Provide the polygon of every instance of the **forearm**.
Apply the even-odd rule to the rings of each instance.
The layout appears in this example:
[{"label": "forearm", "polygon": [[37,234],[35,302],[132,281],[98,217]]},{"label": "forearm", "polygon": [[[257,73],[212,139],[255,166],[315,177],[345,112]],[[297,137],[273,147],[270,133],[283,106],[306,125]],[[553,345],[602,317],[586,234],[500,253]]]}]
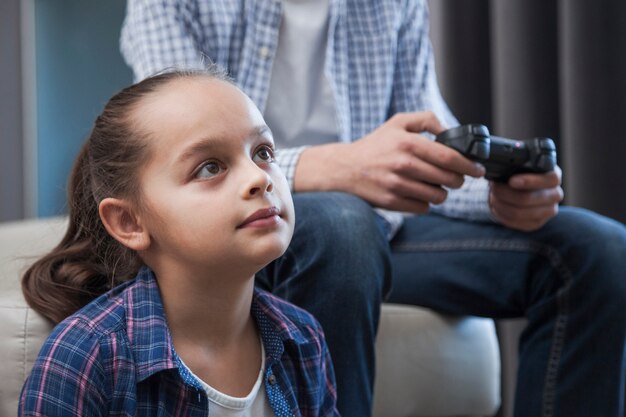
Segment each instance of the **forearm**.
[{"label": "forearm", "polygon": [[341,156],[349,145],[342,143],[328,144],[308,147],[302,151],[295,167],[293,174],[293,192],[300,192],[331,191],[341,191],[350,192],[349,184],[354,181],[354,175],[346,160]]}]

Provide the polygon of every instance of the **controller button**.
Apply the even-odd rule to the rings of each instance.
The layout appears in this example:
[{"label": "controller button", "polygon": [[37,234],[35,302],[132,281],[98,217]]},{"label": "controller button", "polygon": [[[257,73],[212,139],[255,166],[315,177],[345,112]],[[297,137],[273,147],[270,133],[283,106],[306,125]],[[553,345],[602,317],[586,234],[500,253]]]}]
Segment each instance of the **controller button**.
[{"label": "controller button", "polygon": [[475,141],[472,145],[470,150],[470,154],[477,158],[482,159],[488,159],[490,152],[490,146],[489,142],[483,141]]},{"label": "controller button", "polygon": [[485,125],[478,124],[474,124],[470,126],[471,129],[471,133],[475,135],[489,137],[489,132]]},{"label": "controller button", "polygon": [[540,155],[537,160],[537,168],[541,169],[543,171],[550,171],[554,170],[555,166],[555,160],[553,156],[554,155]]}]

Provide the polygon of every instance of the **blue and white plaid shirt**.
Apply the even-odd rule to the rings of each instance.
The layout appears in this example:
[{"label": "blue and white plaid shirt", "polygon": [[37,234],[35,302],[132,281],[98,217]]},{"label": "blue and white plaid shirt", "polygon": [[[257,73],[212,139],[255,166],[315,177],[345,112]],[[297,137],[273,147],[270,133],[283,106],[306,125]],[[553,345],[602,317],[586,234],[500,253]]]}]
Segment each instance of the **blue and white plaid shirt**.
[{"label": "blue and white plaid shirt", "polygon": [[[395,113],[432,110],[447,127],[458,124],[442,98],[437,83],[432,49],[428,33],[428,12],[425,0],[330,0],[330,10],[325,72],[334,93],[340,142],[349,142],[359,139],[377,128]],[[121,50],[137,81],[167,68],[202,68],[209,61],[225,68],[263,113],[268,95],[273,60],[278,44],[282,5],[279,0],[250,0],[246,1],[210,0],[128,0],[126,18],[122,29]],[[483,220],[489,218],[487,181],[468,178],[463,188],[451,191],[445,204],[433,206],[433,210],[452,217]],[[292,186],[295,167],[304,147],[280,150],[278,160]],[[385,212],[384,216],[395,231],[402,221],[402,214]]]},{"label": "blue and white plaid shirt", "polygon": [[[205,417],[209,415],[209,400],[201,383],[188,373],[174,349],[156,278],[148,268],[143,268],[135,279],[119,286],[99,297],[55,327],[43,346],[22,391],[18,415],[26,417],[79,416],[154,416]],[[255,288],[251,311],[259,330],[266,352],[264,385],[270,405],[277,417],[337,417],[335,381],[329,353],[319,323],[308,313],[264,291]]]}]

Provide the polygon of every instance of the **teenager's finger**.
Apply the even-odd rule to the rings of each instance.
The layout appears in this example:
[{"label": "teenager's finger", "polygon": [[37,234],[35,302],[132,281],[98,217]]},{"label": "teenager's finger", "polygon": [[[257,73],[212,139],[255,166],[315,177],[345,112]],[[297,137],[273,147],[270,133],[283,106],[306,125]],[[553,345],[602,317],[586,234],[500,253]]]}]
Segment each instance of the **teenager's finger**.
[{"label": "teenager's finger", "polygon": [[434,113],[429,111],[423,111],[425,112],[398,113],[392,117],[393,123],[407,131],[415,133],[428,132],[433,134],[437,134],[445,130]]},{"label": "teenager's finger", "polygon": [[558,187],[561,183],[561,169],[557,166],[554,171],[549,172],[542,174],[528,173],[530,174],[518,174],[511,177],[508,183],[511,187],[521,190],[534,190],[552,188]]},{"label": "teenager's finger", "polygon": [[396,172],[406,178],[415,181],[444,186],[455,189],[460,188],[464,182],[464,175],[444,169],[413,156],[407,156],[399,161],[396,166]]},{"label": "teenager's finger", "polygon": [[479,163],[470,160],[457,151],[447,146],[427,139],[423,137],[419,137],[413,145],[413,152],[417,157],[442,169],[464,175],[468,175],[474,177],[481,177],[485,175],[485,169],[483,165]]},{"label": "teenager's finger", "polygon": [[557,204],[561,202],[564,195],[561,187],[547,189],[533,190],[528,191],[515,189],[506,184],[498,183],[491,183],[491,189],[494,197],[503,202],[522,207],[536,207]]}]

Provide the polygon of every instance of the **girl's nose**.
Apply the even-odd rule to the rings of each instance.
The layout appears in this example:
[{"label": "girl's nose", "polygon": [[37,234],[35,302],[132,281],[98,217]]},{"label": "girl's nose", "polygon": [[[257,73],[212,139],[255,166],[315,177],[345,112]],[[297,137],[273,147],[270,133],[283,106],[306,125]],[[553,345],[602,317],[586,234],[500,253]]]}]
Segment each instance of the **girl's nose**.
[{"label": "girl's nose", "polygon": [[254,168],[248,173],[247,180],[243,190],[244,192],[244,197],[249,198],[257,196],[260,194],[269,193],[273,192],[273,183],[270,175],[265,171],[259,167],[254,163]]}]

